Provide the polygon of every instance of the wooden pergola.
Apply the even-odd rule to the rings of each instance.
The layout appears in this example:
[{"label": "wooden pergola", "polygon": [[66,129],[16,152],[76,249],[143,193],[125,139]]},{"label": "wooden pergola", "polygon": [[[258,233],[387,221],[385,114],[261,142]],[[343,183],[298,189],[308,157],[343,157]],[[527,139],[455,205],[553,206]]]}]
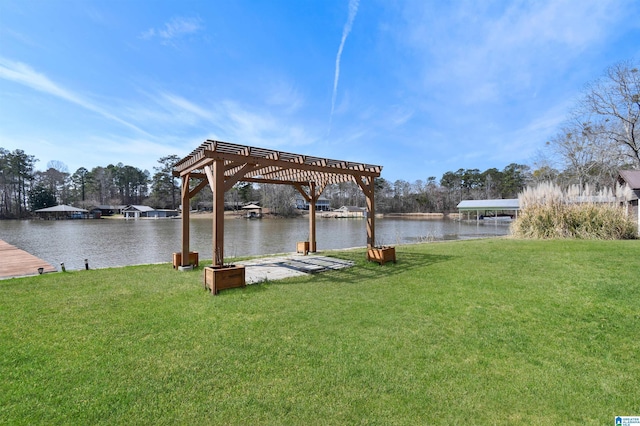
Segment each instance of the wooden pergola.
[{"label": "wooden pergola", "polygon": [[212,140],[207,140],[187,156],[173,166],[173,175],[181,178],[182,198],[182,233],[181,260],[182,266],[187,266],[189,262],[189,200],[208,184],[213,191],[213,266],[222,266],[224,259],[224,193],[240,181],[268,184],[282,184],[294,186],[309,204],[309,241],[312,251],[316,245],[315,204],[327,185],[351,181],[357,183],[364,193],[368,209],[367,222],[367,244],[369,249],[375,246],[374,178],[381,176],[381,166],[334,160],[247,146]]}]

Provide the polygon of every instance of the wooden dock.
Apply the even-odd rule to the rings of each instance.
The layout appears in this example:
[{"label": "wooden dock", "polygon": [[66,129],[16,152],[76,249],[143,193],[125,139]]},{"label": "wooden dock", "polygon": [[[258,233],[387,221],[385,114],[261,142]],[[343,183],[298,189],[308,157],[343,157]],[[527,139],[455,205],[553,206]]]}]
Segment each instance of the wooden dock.
[{"label": "wooden dock", "polygon": [[50,272],[56,272],[57,270],[54,266],[45,261],[1,240],[0,241],[0,279],[7,278],[34,275],[38,274],[38,268],[43,268],[43,273]]}]

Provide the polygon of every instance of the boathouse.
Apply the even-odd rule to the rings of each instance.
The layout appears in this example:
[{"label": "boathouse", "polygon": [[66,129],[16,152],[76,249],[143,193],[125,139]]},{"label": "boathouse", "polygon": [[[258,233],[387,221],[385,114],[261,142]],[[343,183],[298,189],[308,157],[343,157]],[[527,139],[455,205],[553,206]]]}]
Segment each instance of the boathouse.
[{"label": "boathouse", "polygon": [[253,203],[243,206],[242,208],[246,213],[246,218],[251,219],[258,219],[262,218],[262,207],[254,203]]},{"label": "boathouse", "polygon": [[35,210],[35,211],[41,218],[50,220],[71,219],[84,219],[89,218],[89,211],[85,209],[68,205],[59,205],[51,207]]},{"label": "boathouse", "polygon": [[101,213],[101,216],[111,216],[115,214],[121,214],[123,210],[128,206],[125,205],[99,205],[94,209],[99,209]]},{"label": "boathouse", "polygon": [[142,205],[130,205],[123,210],[123,214],[126,219],[151,218],[162,218],[175,217],[179,215],[178,212],[179,211],[167,209],[155,209],[151,207]]},{"label": "boathouse", "polygon": [[475,219],[480,220],[486,218],[492,219],[503,218],[517,218],[518,211],[520,210],[519,201],[518,199],[491,199],[487,200],[463,200],[456,206],[461,215],[466,212],[468,218],[471,213],[475,213]]},{"label": "boathouse", "polygon": [[366,214],[366,209],[361,207],[353,206],[342,206],[339,208],[334,210],[330,213],[329,213],[324,217],[345,218],[364,218]]}]

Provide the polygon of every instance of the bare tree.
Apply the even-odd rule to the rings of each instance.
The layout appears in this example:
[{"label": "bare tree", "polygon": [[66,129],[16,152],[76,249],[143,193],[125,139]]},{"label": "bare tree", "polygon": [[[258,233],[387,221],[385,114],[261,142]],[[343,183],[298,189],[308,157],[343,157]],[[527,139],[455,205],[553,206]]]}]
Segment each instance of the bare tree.
[{"label": "bare tree", "polygon": [[606,137],[606,133],[601,126],[594,127],[593,121],[589,120],[582,122],[578,116],[574,116],[573,120],[565,124],[560,130],[547,144],[560,159],[564,169],[564,176],[569,179],[569,184],[577,184],[581,186],[588,184],[607,184],[613,171],[619,166],[620,156],[619,147]]},{"label": "bare tree", "polygon": [[285,217],[295,215],[295,203],[296,189],[288,185],[282,185],[264,184],[260,186],[260,194],[262,202],[262,206],[270,209],[271,213]]},{"label": "bare tree", "polygon": [[631,61],[625,61],[617,64],[607,69],[604,76],[590,85],[580,106],[583,113],[590,118],[589,125],[592,129],[596,129],[617,146],[622,148],[628,163],[637,168],[640,167],[640,73],[639,66]]}]

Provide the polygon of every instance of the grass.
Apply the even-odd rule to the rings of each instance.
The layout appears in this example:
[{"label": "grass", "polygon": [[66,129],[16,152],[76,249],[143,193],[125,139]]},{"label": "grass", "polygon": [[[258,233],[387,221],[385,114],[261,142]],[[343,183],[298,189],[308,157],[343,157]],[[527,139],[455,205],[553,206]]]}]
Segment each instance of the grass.
[{"label": "grass", "polygon": [[335,253],[340,257],[357,261],[351,269],[227,290],[212,298],[202,288],[202,271],[177,273],[168,264],[62,273],[0,281],[0,424],[479,424],[610,425],[616,415],[640,415],[638,384],[640,380],[640,282],[640,241],[528,241],[493,239],[397,247],[398,263],[381,266],[364,262],[364,250]]}]

